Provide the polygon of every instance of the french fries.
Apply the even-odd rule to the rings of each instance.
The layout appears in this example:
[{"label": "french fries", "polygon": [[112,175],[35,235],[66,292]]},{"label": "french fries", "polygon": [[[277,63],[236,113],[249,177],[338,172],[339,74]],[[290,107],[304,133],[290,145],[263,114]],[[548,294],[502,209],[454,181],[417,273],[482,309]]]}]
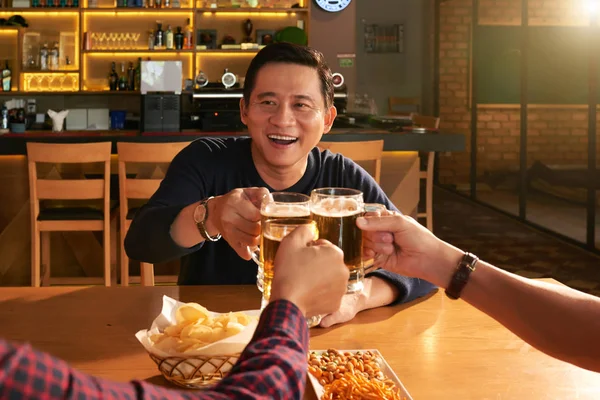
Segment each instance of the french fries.
[{"label": "french fries", "polygon": [[204,307],[196,303],[187,303],[178,307],[175,313],[176,324],[166,327],[162,333],[154,334],[150,338],[154,347],[159,350],[169,353],[189,353],[213,343],[235,335],[243,331],[256,317],[239,312],[232,312],[212,317],[210,312]]}]

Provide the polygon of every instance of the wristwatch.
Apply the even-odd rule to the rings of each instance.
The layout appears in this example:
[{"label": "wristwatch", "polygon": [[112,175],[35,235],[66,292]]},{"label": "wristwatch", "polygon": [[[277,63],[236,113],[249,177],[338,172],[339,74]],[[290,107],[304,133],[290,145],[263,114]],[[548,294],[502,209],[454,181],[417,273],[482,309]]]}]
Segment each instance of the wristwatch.
[{"label": "wristwatch", "polygon": [[445,292],[448,297],[455,300],[459,298],[461,293],[469,278],[471,273],[475,271],[476,265],[479,259],[476,255],[467,252],[460,261],[448,287]]},{"label": "wristwatch", "polygon": [[206,228],[206,223],[209,214],[208,203],[213,198],[212,196],[208,198],[201,201],[198,205],[194,211],[193,217],[200,234],[206,240],[213,242],[215,242],[222,238],[220,233],[211,237]]}]

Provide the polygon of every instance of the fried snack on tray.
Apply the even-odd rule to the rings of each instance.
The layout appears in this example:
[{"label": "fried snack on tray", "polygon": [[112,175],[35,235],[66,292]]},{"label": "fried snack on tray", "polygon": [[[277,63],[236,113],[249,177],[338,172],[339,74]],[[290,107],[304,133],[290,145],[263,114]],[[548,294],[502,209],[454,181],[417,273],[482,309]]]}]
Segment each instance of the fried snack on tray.
[{"label": "fried snack on tray", "polygon": [[355,400],[380,399],[401,400],[400,391],[391,380],[386,378],[380,368],[377,357],[369,351],[358,351],[354,353],[347,352],[342,353],[334,349],[330,349],[320,355],[311,351],[308,356],[308,371],[315,377],[324,388],[324,393],[320,400],[332,400],[336,399]]},{"label": "fried snack on tray", "polygon": [[175,318],[177,323],[164,329],[164,332],[152,335],[150,338],[153,344],[158,349],[170,353],[188,353],[199,349],[210,344],[234,335],[239,333],[252,321],[257,317],[247,315],[241,312],[223,314],[212,317],[210,312],[204,307],[196,303],[187,303],[176,309]]}]

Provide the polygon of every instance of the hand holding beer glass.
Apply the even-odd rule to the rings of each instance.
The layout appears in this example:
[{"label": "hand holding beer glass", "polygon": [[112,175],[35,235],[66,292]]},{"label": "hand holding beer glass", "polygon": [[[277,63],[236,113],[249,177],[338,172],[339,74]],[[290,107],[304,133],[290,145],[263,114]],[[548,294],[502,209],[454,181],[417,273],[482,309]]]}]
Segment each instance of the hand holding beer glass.
[{"label": "hand holding beer glass", "polygon": [[364,204],[363,193],[359,190],[344,188],[322,188],[312,190],[310,207],[312,218],[316,223],[320,238],[329,241],[340,248],[344,254],[344,262],[350,271],[350,275],[347,288],[347,293],[361,292],[364,286],[363,243],[363,232],[356,224],[356,220],[366,212],[377,212],[386,210],[385,206],[378,204]]}]

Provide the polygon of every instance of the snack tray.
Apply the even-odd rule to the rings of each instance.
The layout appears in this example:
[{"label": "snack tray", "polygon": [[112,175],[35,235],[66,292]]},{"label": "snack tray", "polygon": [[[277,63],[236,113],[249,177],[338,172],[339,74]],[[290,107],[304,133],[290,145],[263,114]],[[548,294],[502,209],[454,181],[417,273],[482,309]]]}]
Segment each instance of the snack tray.
[{"label": "snack tray", "polygon": [[[399,388],[401,397],[404,400],[413,400],[412,398],[400,380],[381,354],[377,349],[356,349],[352,350],[340,349],[335,349],[342,353],[347,352],[354,353],[358,351],[364,352],[369,351],[378,357],[379,361],[379,366],[384,375],[395,383],[396,387]],[[313,375],[309,371],[308,375],[312,386],[315,392],[317,399],[321,399],[324,393],[324,388]],[[319,355],[328,351],[326,350],[310,350],[311,354],[313,352]]]}]

